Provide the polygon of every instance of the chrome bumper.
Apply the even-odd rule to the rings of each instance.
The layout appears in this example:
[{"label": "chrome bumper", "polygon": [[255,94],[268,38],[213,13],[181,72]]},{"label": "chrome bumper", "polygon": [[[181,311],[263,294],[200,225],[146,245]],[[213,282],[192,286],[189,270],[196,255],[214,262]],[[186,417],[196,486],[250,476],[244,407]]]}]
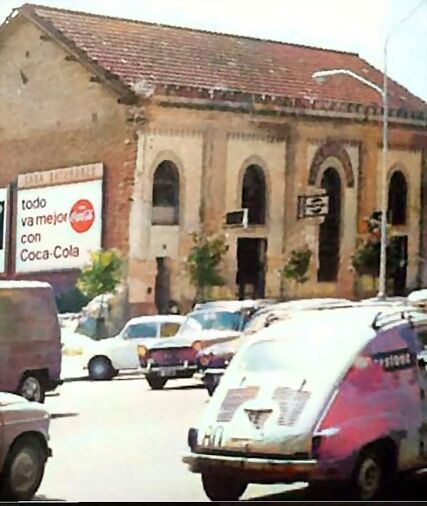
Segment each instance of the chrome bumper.
[{"label": "chrome bumper", "polygon": [[239,456],[217,455],[189,453],[182,456],[182,461],[189,465],[191,471],[198,474],[204,470],[221,468],[224,471],[232,472],[233,470],[241,475],[253,476],[255,482],[267,482],[280,481],[287,482],[307,479],[313,472],[318,461],[314,459],[300,460],[292,460]]},{"label": "chrome bumper", "polygon": [[205,373],[204,371],[202,372],[198,371],[193,375],[193,379],[200,381],[203,381]]},{"label": "chrome bumper", "polygon": [[166,366],[153,366],[149,365],[149,366],[140,369],[140,373],[141,372],[146,375],[154,375],[162,377],[173,376],[178,375],[183,373],[187,373],[196,372],[198,368],[197,365],[188,365]]},{"label": "chrome bumper", "polygon": [[198,380],[201,381],[207,376],[221,376],[224,374],[225,370],[226,369],[222,369],[218,368],[218,369],[213,368],[211,369],[207,369],[200,371],[200,370],[194,374],[193,378]]}]

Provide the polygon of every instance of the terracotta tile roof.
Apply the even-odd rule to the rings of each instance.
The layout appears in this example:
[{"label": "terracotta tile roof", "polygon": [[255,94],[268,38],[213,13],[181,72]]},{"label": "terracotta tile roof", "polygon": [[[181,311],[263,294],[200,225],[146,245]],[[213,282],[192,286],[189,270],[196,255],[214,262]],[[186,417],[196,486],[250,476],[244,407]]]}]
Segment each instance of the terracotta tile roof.
[{"label": "terracotta tile roof", "polygon": [[[86,54],[90,60],[114,75],[130,88],[136,84],[192,86],[211,89],[216,88],[256,94],[270,94],[279,96],[333,100],[365,104],[381,105],[381,97],[376,91],[348,76],[329,77],[321,84],[315,82],[311,76],[317,69],[348,68],[382,87],[382,73],[362,59],[357,54],[258,39],[169,26],[25,4],[20,10],[62,35]],[[389,84],[389,103],[392,108],[427,111],[427,104],[390,79]]]}]

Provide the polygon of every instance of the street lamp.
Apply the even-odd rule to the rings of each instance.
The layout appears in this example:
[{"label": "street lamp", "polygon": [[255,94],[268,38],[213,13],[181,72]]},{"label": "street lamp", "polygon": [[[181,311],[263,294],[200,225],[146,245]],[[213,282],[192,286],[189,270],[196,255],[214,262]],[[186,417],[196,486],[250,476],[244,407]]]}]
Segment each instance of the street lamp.
[{"label": "street lamp", "polygon": [[387,71],[387,51],[388,43],[392,34],[405,22],[424,4],[426,0],[421,0],[421,2],[391,29],[385,40],[384,47],[384,57],[383,88],[356,73],[348,69],[337,69],[321,70],[313,73],[311,77],[321,83],[327,77],[337,75],[346,75],[352,77],[377,91],[382,96],[383,110],[383,136],[382,156],[381,171],[382,179],[381,212],[380,260],[380,264],[378,298],[384,299],[386,296],[386,274],[387,216],[387,159],[388,137],[388,120]]},{"label": "street lamp", "polygon": [[313,73],[312,77],[319,82],[323,81],[324,78],[336,75],[347,75],[356,79],[375,90],[379,93],[382,98],[383,108],[383,124],[381,170],[382,179],[381,210],[381,224],[380,247],[380,262],[379,283],[378,298],[386,298],[386,251],[387,239],[386,235],[387,223],[387,162],[388,136],[388,112],[387,89],[387,84],[386,67],[384,70],[384,82],[382,88],[356,73],[347,69],[322,70]]}]

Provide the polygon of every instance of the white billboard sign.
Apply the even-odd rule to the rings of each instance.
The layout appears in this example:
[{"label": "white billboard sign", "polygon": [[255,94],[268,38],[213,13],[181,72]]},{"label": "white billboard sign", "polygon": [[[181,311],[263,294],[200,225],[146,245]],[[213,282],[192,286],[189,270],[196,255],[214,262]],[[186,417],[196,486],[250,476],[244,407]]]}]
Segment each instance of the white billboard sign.
[{"label": "white billboard sign", "polygon": [[6,252],[8,237],[8,229],[7,231],[8,219],[7,213],[8,207],[8,188],[0,188],[0,273],[5,273],[6,269]]},{"label": "white billboard sign", "polygon": [[15,271],[18,273],[61,270],[81,268],[90,261],[90,252],[101,248],[102,218],[102,178],[96,180],[32,188],[18,188],[16,210],[16,254]]}]

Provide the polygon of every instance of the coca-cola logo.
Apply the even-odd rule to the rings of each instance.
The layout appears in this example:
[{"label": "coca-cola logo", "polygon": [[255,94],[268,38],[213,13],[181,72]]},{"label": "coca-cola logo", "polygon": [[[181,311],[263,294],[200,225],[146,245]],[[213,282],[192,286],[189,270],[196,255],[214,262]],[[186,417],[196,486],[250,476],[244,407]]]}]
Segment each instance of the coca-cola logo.
[{"label": "coca-cola logo", "polygon": [[83,233],[89,230],[93,224],[95,217],[95,213],[94,208],[91,202],[85,199],[80,199],[72,206],[69,217],[69,220],[72,227],[77,233]]}]

